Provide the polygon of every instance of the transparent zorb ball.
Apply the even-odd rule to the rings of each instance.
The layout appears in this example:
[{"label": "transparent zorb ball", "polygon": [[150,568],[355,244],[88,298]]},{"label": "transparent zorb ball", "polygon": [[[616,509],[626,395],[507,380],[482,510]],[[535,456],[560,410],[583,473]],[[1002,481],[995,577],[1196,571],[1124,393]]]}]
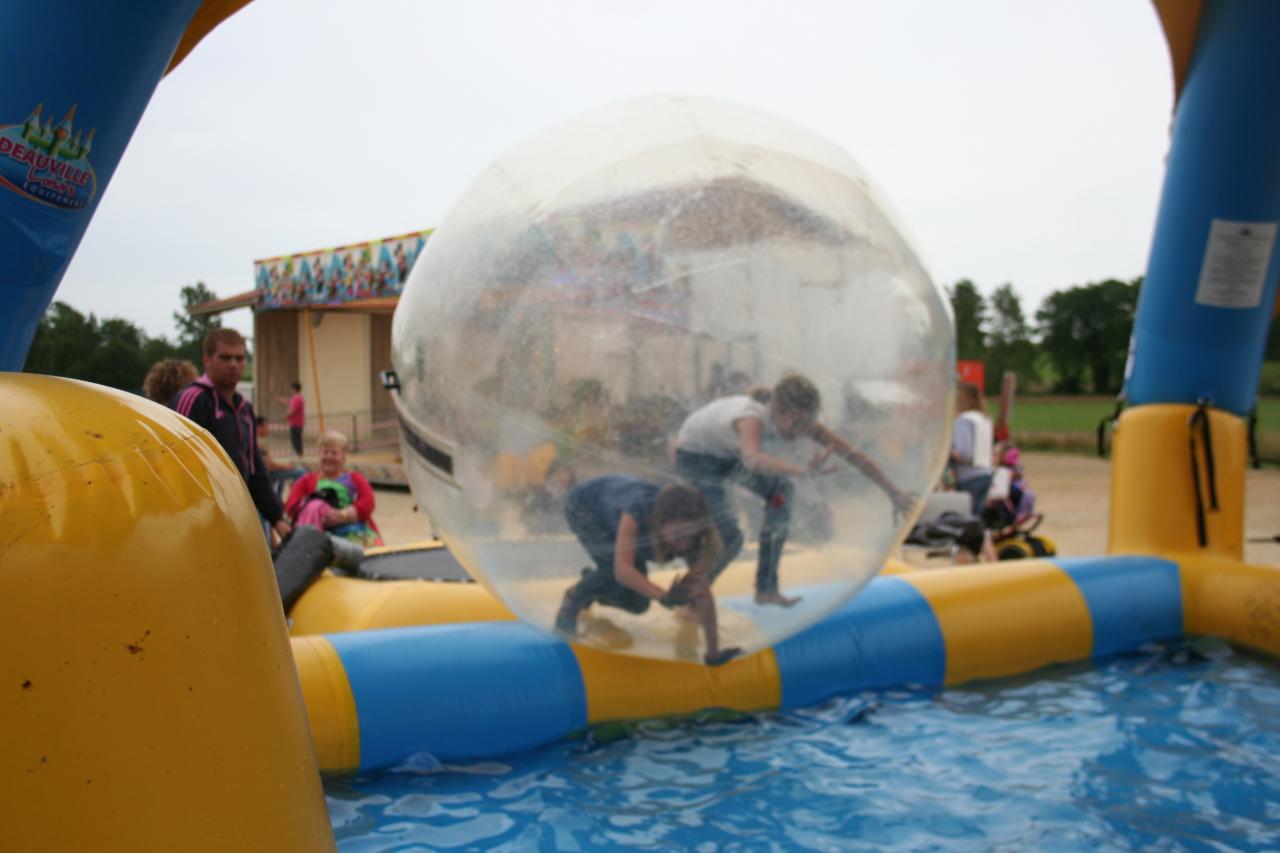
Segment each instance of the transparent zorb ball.
[{"label": "transparent zorb ball", "polygon": [[[954,372],[954,335],[946,301],[850,156],[812,133],[759,112],[706,99],[656,96],[630,100],[591,112],[511,151],[484,171],[437,227],[406,284],[393,323],[393,356],[401,387],[402,450],[415,496],[434,528],[469,571],[525,621],[550,630],[585,576],[593,592],[609,591],[615,554],[566,522],[565,496],[585,489],[606,528],[619,520],[619,503],[588,487],[600,475],[632,478],[660,485],[673,480],[681,426],[704,405],[771,387],[792,374],[806,378],[820,395],[819,423],[874,465],[897,493],[925,495],[944,465]],[[741,530],[742,548],[712,583],[721,646],[751,651],[775,644],[833,611],[864,587],[904,535],[914,512],[896,513],[887,488],[837,453],[811,467],[821,447],[808,437],[782,435],[771,402],[751,409],[762,428],[762,452],[811,475],[788,477],[789,523],[768,544],[782,542],[776,589],[792,606],[757,602],[761,534],[770,507],[748,487],[751,473],[728,444],[717,530]],[[571,615],[575,642],[651,657],[702,660],[704,637],[691,613],[658,605],[639,607],[625,594],[596,596]],[[665,590],[688,569],[684,560],[656,561],[645,563],[648,580]],[[740,438],[742,420],[726,427]]]}]

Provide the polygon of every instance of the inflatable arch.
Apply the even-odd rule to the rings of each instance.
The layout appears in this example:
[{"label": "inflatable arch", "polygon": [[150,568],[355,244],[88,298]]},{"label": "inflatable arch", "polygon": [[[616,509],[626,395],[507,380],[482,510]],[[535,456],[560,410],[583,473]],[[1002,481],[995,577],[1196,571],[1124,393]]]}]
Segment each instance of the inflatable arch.
[{"label": "inflatable arch", "polygon": [[[215,443],[173,413],[118,392],[49,377],[0,374],[0,648],[0,721],[16,745],[0,771],[0,848],[163,849],[181,836],[184,849],[322,849],[333,844],[317,774],[385,766],[414,751],[471,757],[519,750],[597,721],[725,706],[746,709],[801,705],[847,690],[906,683],[948,684],[1124,651],[1151,639],[1206,633],[1280,655],[1280,568],[1243,563],[1245,413],[1252,407],[1280,263],[1273,246],[1280,217],[1280,116],[1265,108],[1280,99],[1280,70],[1271,53],[1280,36],[1280,6],[1265,0],[1158,1],[1179,92],[1173,140],[1150,262],[1135,324],[1124,411],[1115,434],[1108,556],[884,575],[835,616],[773,649],[718,669],[617,657],[568,645],[518,623],[477,586],[323,578],[294,606],[292,650],[253,509]],[[12,272],[0,286],[9,309],[0,338],[0,369],[19,370],[33,333],[160,76],[242,2],[153,0],[110,7],[75,2],[73,27],[65,3],[17,5],[6,13],[5,40],[15,67],[41,69],[0,93],[0,236]],[[47,63],[43,44],[47,32],[59,32],[62,63]]]}]

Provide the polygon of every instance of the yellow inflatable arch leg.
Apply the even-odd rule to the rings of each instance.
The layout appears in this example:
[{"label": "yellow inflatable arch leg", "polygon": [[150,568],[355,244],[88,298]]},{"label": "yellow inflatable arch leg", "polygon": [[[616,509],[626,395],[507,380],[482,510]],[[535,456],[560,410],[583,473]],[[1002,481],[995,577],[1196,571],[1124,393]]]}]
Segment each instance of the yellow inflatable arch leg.
[{"label": "yellow inflatable arch leg", "polygon": [[1221,410],[1206,409],[1207,425],[1193,424],[1195,405],[1149,404],[1124,411],[1119,420],[1114,437],[1108,554],[1211,555],[1238,561],[1243,559],[1244,504],[1247,436],[1244,420]]},{"label": "yellow inflatable arch leg", "polygon": [[137,397],[74,381],[19,374],[0,374],[0,727],[5,745],[0,766],[0,850],[315,851],[334,847],[269,555],[243,480],[211,437],[168,410]]}]

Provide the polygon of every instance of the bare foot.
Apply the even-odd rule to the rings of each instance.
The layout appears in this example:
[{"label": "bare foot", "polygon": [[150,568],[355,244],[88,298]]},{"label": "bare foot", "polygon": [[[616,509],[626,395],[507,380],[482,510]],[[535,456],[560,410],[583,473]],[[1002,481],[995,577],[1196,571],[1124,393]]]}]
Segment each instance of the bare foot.
[{"label": "bare foot", "polygon": [[587,612],[581,620],[581,628],[578,636],[587,643],[594,646],[610,650],[619,650],[629,648],[635,643],[631,634],[605,617],[596,617]]},{"label": "bare foot", "polygon": [[698,618],[691,607],[687,606],[679,606],[673,609],[673,615],[682,622],[687,623],[698,623]]},{"label": "bare foot", "polygon": [[793,606],[801,601],[801,597],[787,597],[778,592],[770,593],[756,593],[755,598],[755,603],[759,605],[777,605],[786,608]]},{"label": "bare foot", "polygon": [[682,622],[677,622],[677,628],[674,646],[675,655],[678,659],[696,662],[702,657],[701,644],[701,635],[700,626],[693,622]]},{"label": "bare foot", "polygon": [[708,654],[703,658],[707,666],[719,666],[742,654],[742,649],[739,647],[732,647],[718,651],[715,655]]}]

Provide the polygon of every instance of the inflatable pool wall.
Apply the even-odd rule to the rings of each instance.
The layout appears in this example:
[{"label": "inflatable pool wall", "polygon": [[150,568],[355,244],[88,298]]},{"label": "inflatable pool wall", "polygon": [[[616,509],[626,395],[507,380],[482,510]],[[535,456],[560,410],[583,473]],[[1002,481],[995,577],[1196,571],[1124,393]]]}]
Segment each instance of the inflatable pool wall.
[{"label": "inflatable pool wall", "polygon": [[[386,768],[421,752],[443,760],[497,756],[525,750],[603,721],[692,713],[709,708],[752,710],[799,707],[860,690],[910,685],[941,686],[1026,673],[1049,665],[1131,652],[1150,642],[1209,632],[1280,656],[1280,572],[1216,557],[1194,557],[1181,561],[1140,556],[1023,561],[877,577],[860,596],[820,624],[773,648],[719,668],[619,656],[574,646],[519,623],[467,623],[481,587],[405,581],[390,586],[430,590],[435,607],[448,608],[457,624],[372,629],[293,638],[294,651],[322,771],[337,774]],[[370,582],[329,579],[329,601],[349,590],[359,601]],[[386,625],[413,618],[404,610],[382,613]]]},{"label": "inflatable pool wall", "polygon": [[[514,622],[372,630],[295,639],[294,647],[323,767],[339,771],[390,764],[419,749],[457,756],[516,750],[597,720],[683,712],[719,705],[744,708],[800,705],[837,692],[901,683],[949,684],[1125,650],[1150,639],[1207,632],[1280,655],[1280,569],[1243,564],[1243,415],[1254,399],[1268,314],[1276,301],[1275,231],[1280,217],[1280,116],[1265,108],[1280,96],[1280,69],[1270,52],[1280,40],[1280,5],[1264,0],[1156,1],[1173,57],[1180,98],[1152,255],[1138,310],[1113,469],[1110,557],[970,568],[879,579],[836,616],[774,649],[719,669],[614,658],[575,648]],[[136,398],[63,380],[5,374],[0,385],[0,625],[4,626],[0,723],[15,737],[0,770],[0,849],[329,849],[333,845],[301,700],[267,559],[247,494],[229,462],[205,435]],[[103,125],[94,151],[77,148],[76,193],[45,199],[26,185],[0,191],[0,235],[15,273],[1,287],[15,309],[6,319],[0,367],[16,369],[154,84],[185,33],[187,44],[239,5],[236,1],[156,0],[125,12],[100,4],[9,4],[4,35],[18,66],[47,71],[22,78],[6,94],[10,136],[28,129],[37,104],[78,127]],[[47,32],[57,32],[59,62],[47,63]]]}]

